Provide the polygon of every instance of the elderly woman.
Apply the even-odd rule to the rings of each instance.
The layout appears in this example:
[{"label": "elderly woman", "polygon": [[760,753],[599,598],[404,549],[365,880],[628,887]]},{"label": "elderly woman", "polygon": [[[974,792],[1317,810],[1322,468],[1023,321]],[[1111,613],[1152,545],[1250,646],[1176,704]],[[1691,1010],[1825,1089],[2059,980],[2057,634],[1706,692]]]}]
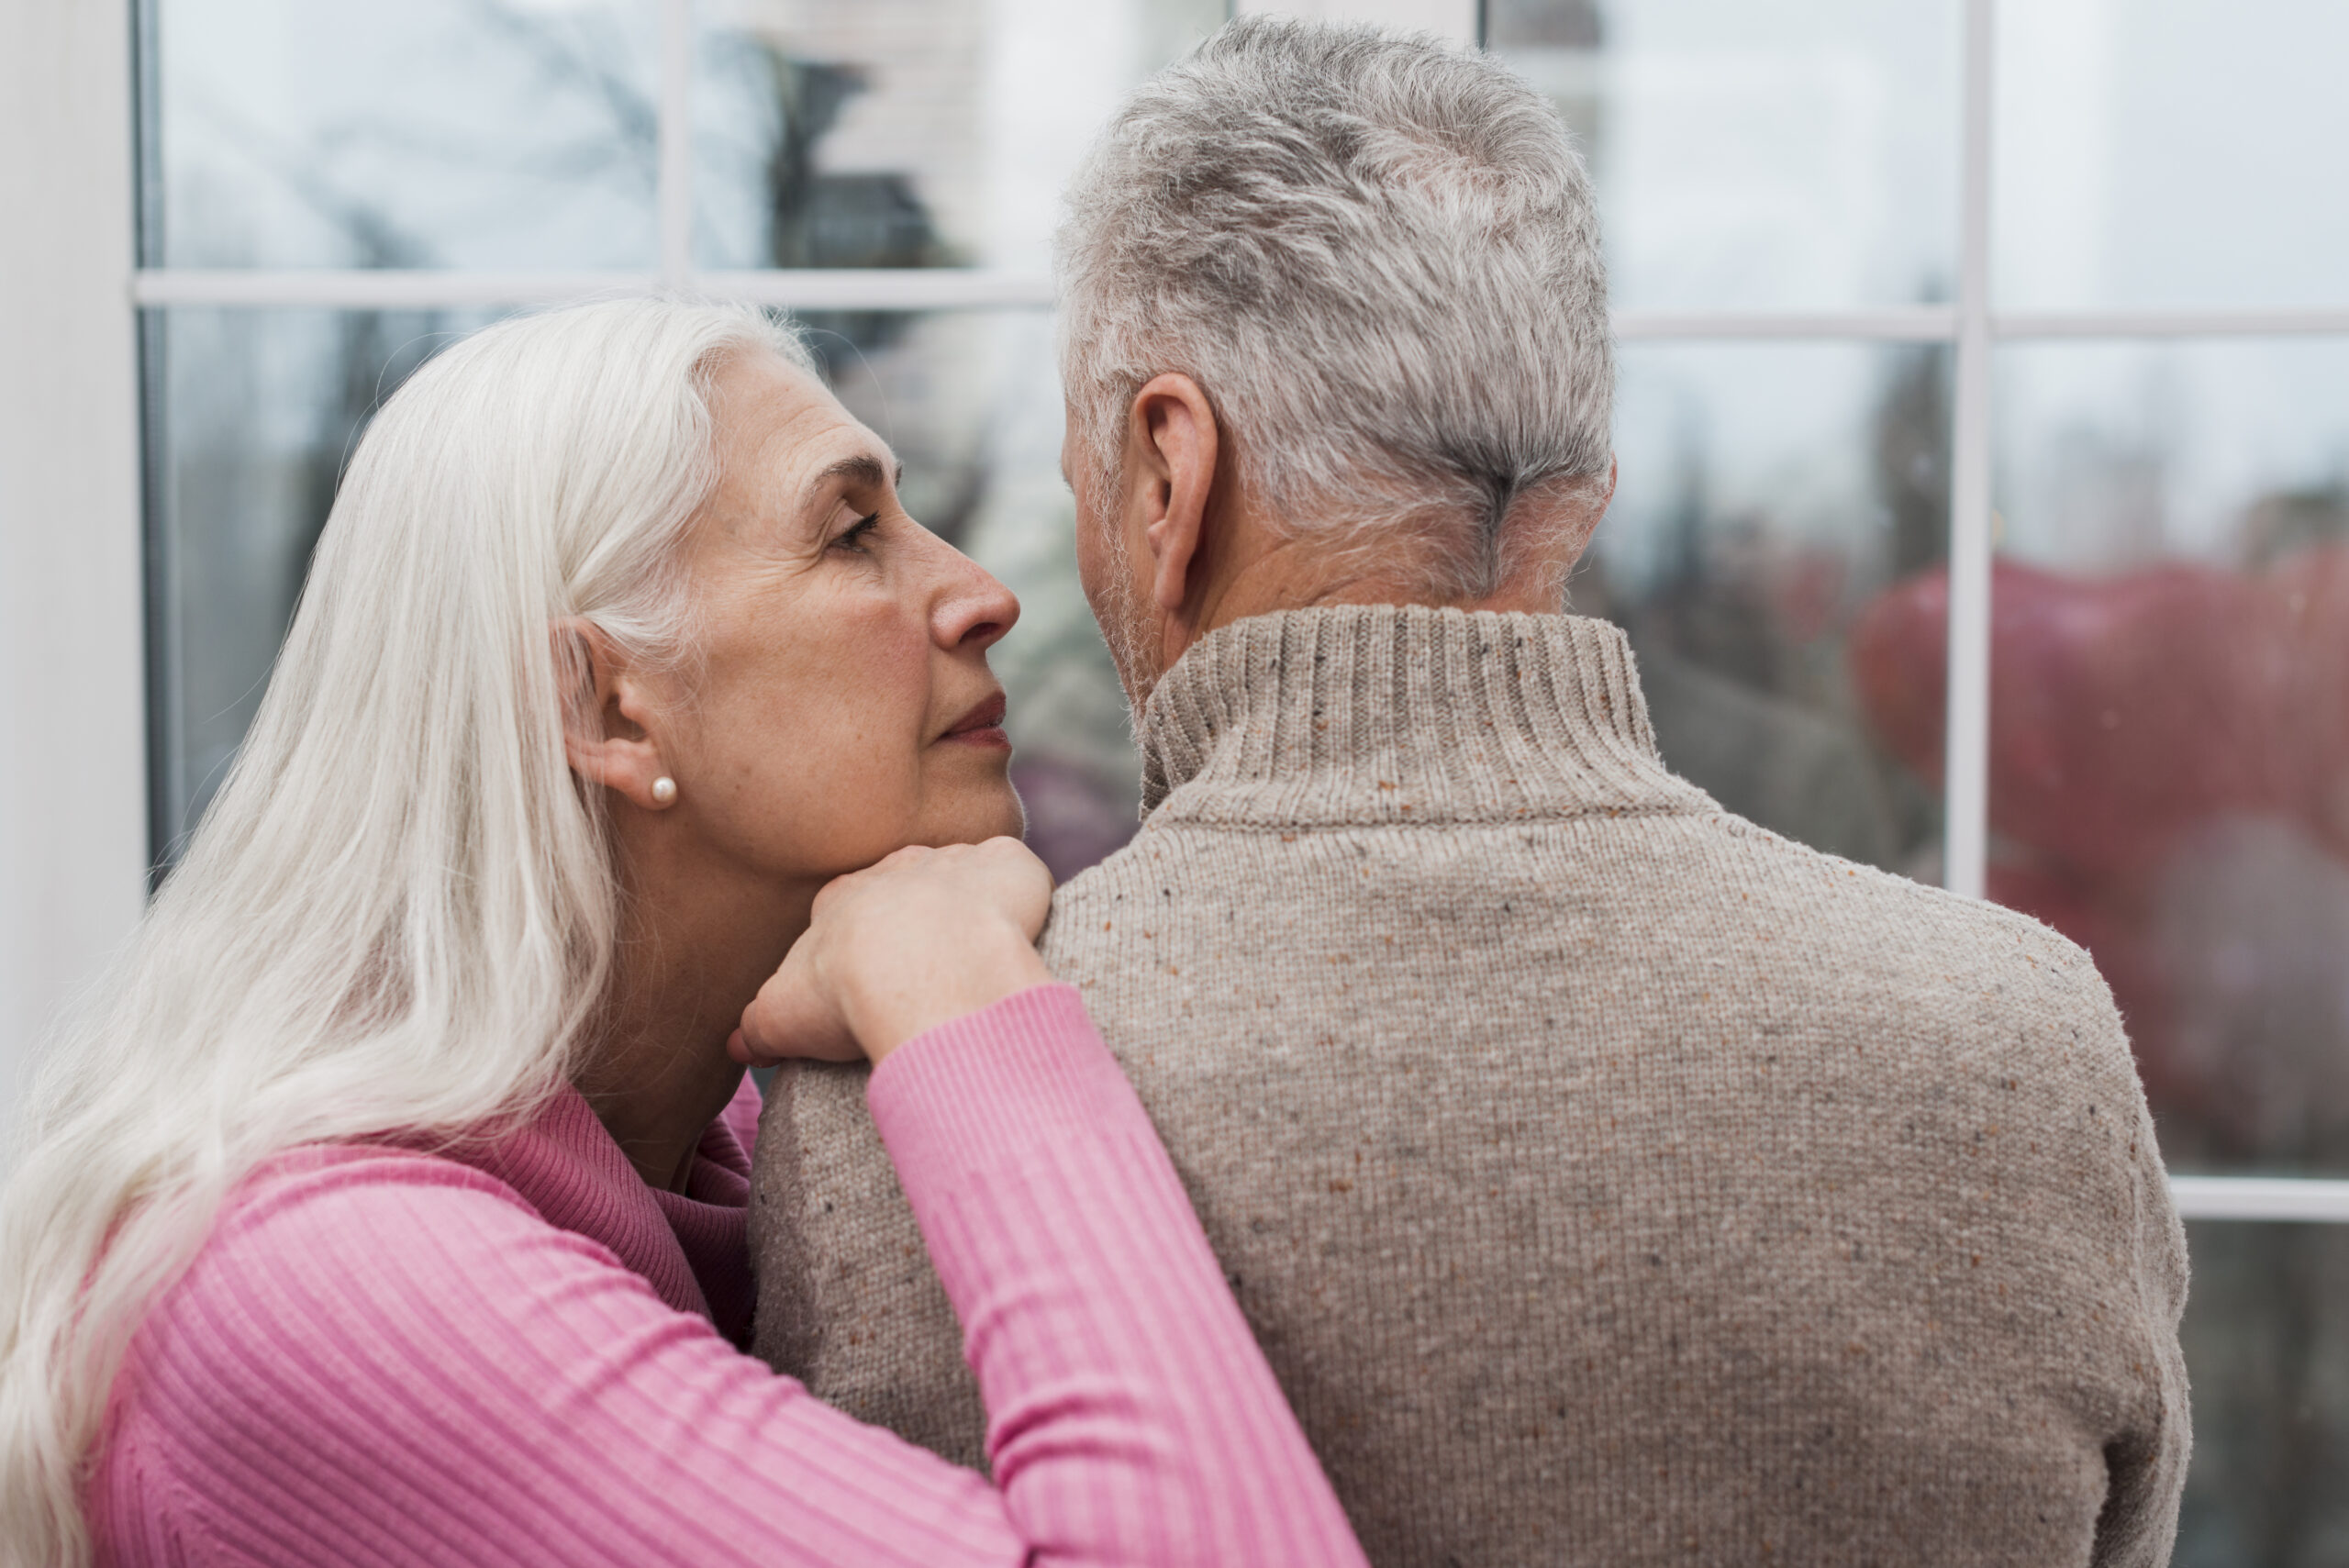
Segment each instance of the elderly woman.
[{"label": "elderly woman", "polygon": [[[796,341],[752,313],[634,300],[501,324],[436,359],[387,404],[353,459],[266,701],[234,771],[90,1016],[50,1053],[0,1235],[0,1559],[8,1563],[1353,1563],[1360,1551],[1230,1296],[1156,1137],[1068,989],[1052,985],[1033,951],[1050,881],[1023,849],[988,649],[1019,613],[1007,590],[904,513],[890,452],[818,385]],[[748,1357],[749,1060],[862,1052],[876,1062],[870,1103],[956,1309],[991,1413],[992,1483],[852,1421]]]}]

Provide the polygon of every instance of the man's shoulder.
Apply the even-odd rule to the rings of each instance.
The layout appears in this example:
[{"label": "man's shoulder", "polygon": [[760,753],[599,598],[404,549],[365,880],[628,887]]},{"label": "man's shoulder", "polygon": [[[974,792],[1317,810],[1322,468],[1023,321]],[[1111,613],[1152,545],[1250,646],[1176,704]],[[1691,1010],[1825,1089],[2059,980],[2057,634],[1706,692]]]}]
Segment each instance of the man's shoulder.
[{"label": "man's shoulder", "polygon": [[[1393,950],[1441,926],[1439,949],[1459,958],[1480,941],[1506,941],[1521,954],[1603,955],[1651,980],[1744,968],[1777,975],[1782,993],[1812,993],[1864,1013],[1875,1000],[1892,1022],[1929,991],[1978,1018],[2027,1010],[2120,1038],[2110,993],[2087,952],[2049,927],[2019,912],[1809,848],[1724,810],[1453,828],[1236,831],[1196,824],[1147,828],[1116,854],[1064,884],[1056,895],[1045,949],[1058,970],[1079,980],[1163,965],[1167,937],[1189,926],[1254,928],[1254,934]],[[1243,940],[1214,947],[1218,962],[1241,967],[1280,960]],[[1442,962],[1435,951],[1420,951],[1416,962]]]},{"label": "man's shoulder", "polygon": [[1758,903],[1766,910],[1845,913],[1862,932],[1886,927],[1931,932],[1934,938],[2064,964],[2088,962],[2080,947],[2030,915],[1809,847],[1726,810],[1418,828],[1303,828],[1281,832],[1188,824],[1147,828],[1114,853],[1060,884],[1052,903],[1055,926],[1147,894],[1168,902],[1215,894],[1275,903],[1309,897],[1326,901],[1334,890],[1313,873],[1323,862],[1375,862],[1378,873],[1349,900],[1370,912],[1391,896],[1397,879],[1503,884],[1509,871],[1569,880],[1577,901],[1654,905],[1697,912]]},{"label": "man's shoulder", "polygon": [[1720,874],[1689,878],[1681,887],[1720,902],[1760,905],[1765,913],[1759,929],[1815,965],[1848,964],[1862,972],[1892,967],[1971,992],[1988,1011],[2000,1006],[2054,1007],[2119,1039],[2119,1019],[2108,988],[2091,956],[2075,941],[2030,915],[1895,873],[1822,852],[1723,811],[1690,825],[1694,832],[1717,846],[1710,859]]},{"label": "man's shoulder", "polygon": [[1716,896],[1764,896],[1775,906],[1805,906],[1822,905],[1848,912],[1863,932],[1881,924],[1928,932],[1939,942],[1959,944],[2001,959],[2021,955],[2028,961],[2094,967],[2084,949],[2042,921],[2024,913],[1904,874],[1820,851],[1724,810],[1689,820],[1691,836],[1712,844],[1722,875],[1691,880],[1709,884]]}]

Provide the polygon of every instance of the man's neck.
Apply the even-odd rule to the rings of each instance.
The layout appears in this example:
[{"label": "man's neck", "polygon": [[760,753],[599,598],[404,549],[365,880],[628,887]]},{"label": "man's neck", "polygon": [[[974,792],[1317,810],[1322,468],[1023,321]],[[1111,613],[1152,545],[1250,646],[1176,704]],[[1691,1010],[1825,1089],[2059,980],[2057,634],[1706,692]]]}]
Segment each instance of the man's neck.
[{"label": "man's neck", "polygon": [[1491,593],[1478,597],[1445,594],[1422,576],[1332,562],[1330,546],[1319,538],[1274,540],[1260,551],[1235,562],[1203,588],[1197,611],[1166,618],[1162,668],[1170,668],[1189,647],[1214,630],[1241,620],[1282,611],[1339,606],[1391,605],[1480,611],[1552,614],[1560,610],[1557,584],[1563,578],[1557,562],[1542,561],[1520,568]]}]

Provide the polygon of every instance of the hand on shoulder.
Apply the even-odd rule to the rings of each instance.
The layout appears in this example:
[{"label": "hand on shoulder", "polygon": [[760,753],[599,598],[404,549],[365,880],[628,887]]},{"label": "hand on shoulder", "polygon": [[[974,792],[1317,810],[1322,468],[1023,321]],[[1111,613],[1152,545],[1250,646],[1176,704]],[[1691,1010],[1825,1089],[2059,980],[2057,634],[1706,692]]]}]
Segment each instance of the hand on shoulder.
[{"label": "hand on shoulder", "polygon": [[998,837],[975,845],[903,848],[867,869],[832,880],[816,897],[809,928],[749,1006],[729,1045],[734,1059],[757,1067],[791,1058],[847,1062],[864,1055],[876,1064],[899,1045],[928,1029],[1052,979],[1033,946],[1049,913],[1053,882],[1043,863],[1017,839]]}]

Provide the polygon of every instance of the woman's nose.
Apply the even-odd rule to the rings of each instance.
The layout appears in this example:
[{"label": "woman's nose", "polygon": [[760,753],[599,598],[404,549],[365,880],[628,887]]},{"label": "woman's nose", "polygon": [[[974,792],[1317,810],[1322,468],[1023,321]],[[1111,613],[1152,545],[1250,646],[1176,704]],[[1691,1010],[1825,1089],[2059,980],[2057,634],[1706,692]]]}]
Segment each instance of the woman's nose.
[{"label": "woman's nose", "polygon": [[934,612],[935,633],[940,645],[948,649],[985,649],[999,639],[1016,622],[1021,610],[1019,600],[1008,588],[968,557],[948,546],[947,577]]}]

